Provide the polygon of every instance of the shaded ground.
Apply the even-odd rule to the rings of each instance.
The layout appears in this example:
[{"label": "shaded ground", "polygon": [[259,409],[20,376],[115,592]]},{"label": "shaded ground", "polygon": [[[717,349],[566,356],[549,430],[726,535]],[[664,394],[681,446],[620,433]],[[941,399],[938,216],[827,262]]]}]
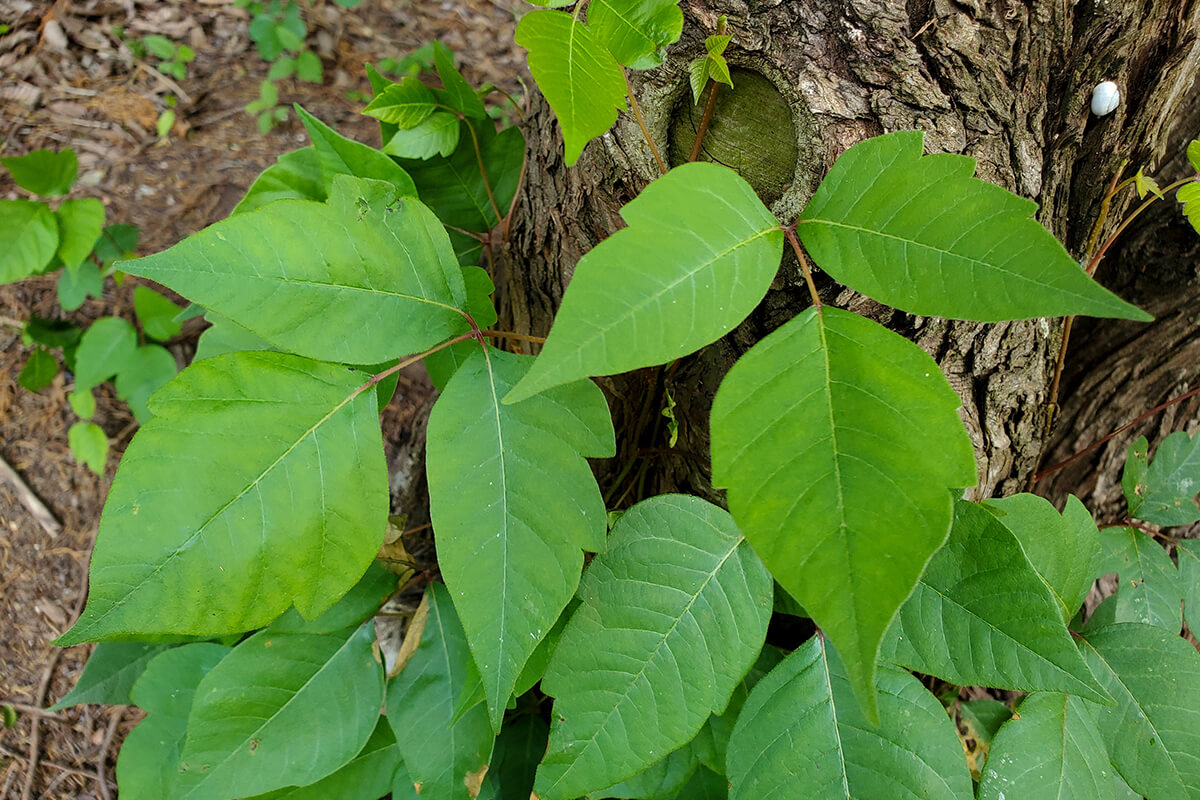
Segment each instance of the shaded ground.
[{"label": "shaded ground", "polygon": [[[105,201],[109,222],[136,224],[141,230],[140,254],[155,252],[226,216],[253,178],[278,155],[308,142],[295,117],[264,136],[242,106],[256,98],[267,69],[247,35],[248,15],[229,0],[87,0],[47,2],[0,0],[0,20],[12,28],[0,38],[0,156],[20,155],[39,148],[75,148],[80,160],[80,184],[72,196],[93,196]],[[36,522],[12,483],[0,477],[0,702],[17,710],[17,724],[0,729],[0,798],[107,798],[117,795],[113,772],[119,741],[137,720],[135,709],[82,706],[54,714],[37,711],[62,697],[75,682],[90,650],[86,645],[60,651],[48,642],[68,628],[84,603],[87,563],[101,508],[119,457],[135,428],[132,417],[107,384],[97,390],[97,422],[109,436],[112,449],[103,479],[72,460],[66,431],[76,420],[66,401],[71,381],[61,373],[50,387],[35,395],[17,387],[16,378],[29,354],[16,327],[30,315],[63,318],[55,298],[55,275],[0,287],[0,456],[62,524],[55,536]],[[310,46],[322,59],[326,81],[321,87],[289,80],[279,82],[281,102],[297,101],[348,136],[378,145],[375,122],[356,113],[368,88],[361,64],[402,56],[437,37],[459,53],[465,75],[474,84],[489,81],[516,94],[523,58],[511,43],[516,3],[470,0],[368,0],[349,13],[327,0],[314,0],[306,6]],[[154,33],[189,45],[197,52],[184,81],[165,79],[150,63],[139,63],[113,32],[119,26],[133,39]],[[420,371],[404,377],[385,418],[394,469],[402,466],[405,425],[427,405],[430,390]],[[112,313],[132,318],[131,281],[117,288],[110,279],[103,297],[66,316],[78,324]],[[177,122],[167,142],[159,143],[154,129],[168,93],[179,98]],[[169,349],[185,364],[202,324],[192,323]],[[22,197],[5,174],[0,179],[0,198]],[[38,766],[29,780],[32,752]]]}]

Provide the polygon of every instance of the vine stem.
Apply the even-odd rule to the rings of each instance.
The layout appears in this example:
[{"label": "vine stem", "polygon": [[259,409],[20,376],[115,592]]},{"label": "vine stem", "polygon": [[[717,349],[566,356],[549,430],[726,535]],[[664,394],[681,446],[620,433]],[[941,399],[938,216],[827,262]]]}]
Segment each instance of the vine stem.
[{"label": "vine stem", "polygon": [[1033,484],[1060,470],[1097,449],[1132,427],[1171,406],[1189,399],[1200,394],[1200,387],[1196,387],[1151,409],[1097,441],[1060,462],[1036,473],[1033,478]]},{"label": "vine stem", "polygon": [[531,336],[505,331],[481,330],[470,316],[463,314],[473,327],[471,331],[464,333],[401,361],[395,365],[379,373],[372,375],[369,380],[355,391],[351,399],[376,385],[388,377],[441,350],[470,339],[477,339],[483,344],[483,338],[507,338],[538,343],[544,343],[545,339],[541,337]]},{"label": "vine stem", "polygon": [[815,286],[810,267],[795,232],[795,225],[782,228],[797,257],[815,308],[819,313],[823,305]]},{"label": "vine stem", "polygon": [[495,215],[498,226],[503,218],[502,217],[495,199],[485,167],[483,160],[478,138],[473,126],[464,116],[460,114],[460,120],[466,122],[468,130],[471,136],[478,166],[486,193],[491,207]]},{"label": "vine stem", "polygon": [[625,83],[627,96],[630,102],[631,109],[642,132],[643,136],[649,147],[663,175],[667,174],[668,169],[657,148],[646,125],[626,70],[622,67],[622,73]]},{"label": "vine stem", "polygon": [[[1084,271],[1093,278],[1100,261],[1119,235],[1144,211],[1168,192],[1173,191],[1194,180],[1195,175],[1176,181],[1160,191],[1160,195],[1152,194],[1120,223],[1116,229],[1098,249],[1096,245],[1104,223],[1107,219],[1112,199],[1122,190],[1135,183],[1135,178],[1119,179],[1128,162],[1127,158],[1121,164],[1109,185],[1102,202],[1099,216],[1089,238],[1088,251],[1091,255]],[[1048,413],[1043,437],[1048,437],[1058,410],[1057,401],[1069,343],[1074,317],[1066,317],[1048,397]],[[1027,490],[1032,490],[1033,486],[1045,475],[1069,463],[1071,459],[1051,469],[1037,472],[1027,482]],[[1090,449],[1077,454],[1072,459],[1087,453]],[[1093,446],[1099,446],[1109,439],[1104,439]],[[1115,436],[1119,430],[1108,437]]]},{"label": "vine stem", "polygon": [[693,162],[698,159],[702,149],[703,143],[712,119],[715,108],[716,100],[720,85],[717,81],[709,80],[709,94],[689,157],[689,162]]}]

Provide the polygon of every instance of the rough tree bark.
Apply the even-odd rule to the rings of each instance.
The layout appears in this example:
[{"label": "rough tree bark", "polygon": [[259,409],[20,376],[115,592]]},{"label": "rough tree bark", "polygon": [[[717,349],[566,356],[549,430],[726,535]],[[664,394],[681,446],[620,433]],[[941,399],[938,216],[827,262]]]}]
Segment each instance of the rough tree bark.
[{"label": "rough tree bark", "polygon": [[[692,112],[685,68],[723,13],[728,15],[731,66],[764,75],[790,110],[790,127],[748,120],[734,138],[761,152],[762,142],[797,143],[791,184],[771,208],[786,222],[794,218],[838,154],[870,135],[902,129],[924,130],[927,152],[956,151],[978,159],[977,174],[1039,203],[1041,222],[1079,255],[1096,216],[1100,198],[1122,157],[1153,166],[1179,141],[1170,139],[1170,122],[1181,113],[1200,63],[1200,0],[712,0],[684,0],[685,32],[664,67],[630,76],[660,150],[679,153],[680,117]],[[501,320],[516,331],[544,336],[580,255],[621,226],[618,210],[657,174],[640,131],[626,114],[613,131],[588,146],[576,167],[565,168],[557,124],[544,100],[536,98],[526,132],[530,143],[527,185],[508,247],[497,262]],[[1048,388],[1060,339],[1059,319],[986,325],[900,315],[826,281],[819,284],[824,300],[870,315],[913,339],[938,359],[964,400],[964,415],[980,460],[979,498],[1021,490],[1041,459],[1047,426]],[[740,354],[809,303],[793,264],[786,260],[765,302],[736,332],[677,365],[602,382],[616,416],[620,452],[601,480],[611,506],[654,492],[679,489],[713,497],[708,477],[707,412],[721,377]],[[1088,112],[1091,89],[1106,78],[1119,83],[1124,100],[1116,112],[1099,120]],[[678,447],[669,450],[661,416],[669,389],[681,427]],[[1157,308],[1176,299],[1150,290],[1134,297]]]}]

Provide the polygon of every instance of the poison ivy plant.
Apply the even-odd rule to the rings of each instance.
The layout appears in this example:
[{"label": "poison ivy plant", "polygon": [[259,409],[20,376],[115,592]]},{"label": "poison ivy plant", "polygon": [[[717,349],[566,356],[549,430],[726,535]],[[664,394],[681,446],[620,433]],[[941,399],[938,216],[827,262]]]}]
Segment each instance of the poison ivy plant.
[{"label": "poison ivy plant", "polygon": [[[441,86],[420,83],[421,66],[396,84],[370,69],[382,150],[348,139],[300,109],[312,145],[283,156],[260,176],[231,216],[162,253],[121,265],[131,273],[156,278],[196,305],[183,312],[164,296],[139,293],[138,324],[112,320],[77,336],[31,320],[31,343],[101,360],[77,367],[72,406],[89,412],[90,390],[106,379],[152,414],[125,451],[99,527],[86,611],[60,642],[103,641],[70,702],[131,699],[149,712],[119,758],[122,794],[173,799],[392,797],[444,799],[970,797],[975,773],[983,796],[1191,797],[1200,792],[1200,655],[1178,636],[1180,598],[1194,617],[1197,554],[1187,541],[1170,554],[1140,532],[1096,524],[1076,499],[1061,512],[1033,496],[966,503],[977,469],[956,393],[929,354],[876,321],[814,301],[749,349],[716,386],[710,422],[713,485],[727,491],[728,511],[698,497],[631,491],[605,498],[587,460],[612,457],[618,440],[603,393],[587,379],[641,369],[646,380],[735,330],[769,293],[788,240],[810,280],[802,240],[819,268],[852,288],[902,310],[981,320],[1081,314],[1144,316],[1097,285],[1033,219],[1031,204],[973,177],[974,162],[956,155],[923,156],[919,133],[896,133],[858,144],[841,157],[797,220],[777,220],[736,172],[707,163],[670,170],[620,211],[627,226],[582,256],[545,345],[535,358],[488,344],[532,338],[498,329],[493,280],[524,171],[524,139],[497,124],[441,45],[426,53]],[[658,0],[593,0],[588,10],[530,12],[517,31],[563,128],[570,163],[615,120],[627,90],[620,66],[651,67],[678,36],[678,7]],[[441,392],[427,424],[427,471],[437,568],[405,570],[404,591],[424,590],[390,677],[376,655],[373,619],[399,582],[373,562],[394,535],[379,418],[400,371],[422,359]],[[1126,487],[1142,521],[1164,525],[1193,513],[1191,438],[1174,436],[1149,462],[1144,444],[1130,460]],[[189,312],[210,320],[192,365],[151,395],[153,367]],[[1118,596],[1068,630],[1095,578],[1108,569],[1121,574]],[[997,700],[957,702],[964,685],[1033,692],[1016,711]],[[959,713],[975,744],[966,746],[941,700]],[[721,55],[733,40],[720,33],[709,54]],[[619,431],[632,452],[643,446],[633,431]],[[437,118],[437,137],[413,133]]]}]

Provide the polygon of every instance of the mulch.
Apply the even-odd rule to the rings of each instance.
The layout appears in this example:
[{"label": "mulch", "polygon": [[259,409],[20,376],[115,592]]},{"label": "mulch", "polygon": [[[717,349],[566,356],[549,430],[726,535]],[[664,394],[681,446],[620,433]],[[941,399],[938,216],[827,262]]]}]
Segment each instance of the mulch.
[{"label": "mulch", "polygon": [[[73,148],[78,153],[80,178],[73,196],[93,196],[105,202],[109,223],[132,223],[141,229],[140,254],[157,252],[227,215],[256,175],[282,153],[308,143],[295,115],[265,136],[243,106],[256,98],[268,68],[247,36],[248,14],[228,0],[0,0],[0,19],[12,28],[0,37],[0,156],[20,155],[41,148]],[[104,477],[73,461],[66,432],[76,419],[66,402],[71,377],[61,373],[46,390],[30,394],[15,383],[29,352],[17,327],[32,314],[84,324],[107,314],[132,318],[132,280],[118,287],[109,279],[104,296],[65,316],[56,302],[54,275],[0,287],[0,456],[16,476],[6,480],[0,466],[0,704],[16,710],[16,725],[0,728],[0,798],[109,798],[117,795],[113,769],[121,740],[141,716],[130,707],[79,706],[56,713],[41,711],[70,691],[86,660],[90,646],[60,649],[49,643],[70,626],[85,601],[87,564],[101,509],[119,456],[137,427],[131,415],[107,385],[98,389],[96,421],[109,436],[112,449]],[[437,37],[459,54],[464,75],[475,85],[488,82],[519,95],[525,58],[511,40],[520,0],[367,0],[349,12],[330,0],[302,3],[310,31],[309,46],[321,57],[326,79],[320,87],[288,79],[279,83],[281,103],[298,102],[347,136],[378,145],[376,122],[357,113],[369,90],[362,64],[403,56]],[[184,80],[169,78],[133,56],[123,40],[154,34],[187,44],[197,52]],[[431,390],[420,371],[407,375],[383,420],[393,447],[406,440],[402,430],[428,402]],[[154,129],[171,96],[176,97],[177,122],[162,142]],[[191,325],[170,349],[185,364],[202,325]],[[62,528],[41,524],[28,507],[29,496],[38,497]],[[23,197],[6,174],[0,176],[0,199]]]}]

